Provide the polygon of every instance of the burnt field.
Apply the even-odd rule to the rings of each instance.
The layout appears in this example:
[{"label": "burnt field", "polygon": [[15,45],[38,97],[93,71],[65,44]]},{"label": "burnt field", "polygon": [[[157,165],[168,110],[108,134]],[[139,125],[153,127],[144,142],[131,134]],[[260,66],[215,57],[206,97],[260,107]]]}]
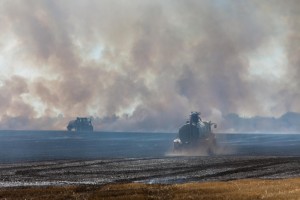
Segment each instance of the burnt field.
[{"label": "burnt field", "polygon": [[[53,131],[0,131],[0,164],[8,163],[23,163],[35,161],[76,160],[101,160],[105,159],[148,158],[164,158],[172,155],[173,141],[176,137],[176,133],[155,133],[101,132],[91,132],[93,133],[81,132]],[[284,133],[280,134],[256,134],[252,133],[246,134],[220,134],[216,134],[217,147],[216,155],[247,156],[300,156],[300,134],[288,134]],[[208,153],[203,152],[194,152],[182,155],[197,156],[204,156]]]},{"label": "burnt field", "polygon": [[86,133],[71,133],[63,131],[1,131],[0,136],[0,187],[66,185],[105,185],[111,183],[148,183],[152,184],[159,183],[167,184],[195,182],[223,181],[254,178],[269,179],[276,179],[300,177],[300,134],[216,134],[218,149],[215,156],[207,156],[205,152],[194,152],[188,155],[180,156],[172,154],[172,142],[176,135],[171,133],[106,133],[102,132]]},{"label": "burnt field", "polygon": [[135,182],[155,184],[156,183],[166,183],[164,184],[195,182],[220,181],[224,181],[249,178],[274,179],[300,177],[300,157],[292,157],[250,156],[217,156],[205,157],[177,157],[125,159],[109,159],[86,161],[51,161],[10,164],[4,164],[0,165],[0,187],[28,186],[71,185],[101,185],[111,183],[128,183]]}]

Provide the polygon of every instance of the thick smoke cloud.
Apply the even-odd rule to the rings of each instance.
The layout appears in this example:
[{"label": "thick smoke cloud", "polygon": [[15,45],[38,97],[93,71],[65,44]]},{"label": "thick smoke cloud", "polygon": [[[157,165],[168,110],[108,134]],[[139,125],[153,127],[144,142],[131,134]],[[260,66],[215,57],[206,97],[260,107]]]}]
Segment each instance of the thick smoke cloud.
[{"label": "thick smoke cloud", "polygon": [[[279,116],[289,111],[300,112],[298,103],[300,99],[298,74],[300,61],[299,56],[299,7],[297,1],[236,1],[208,0],[198,1],[194,0],[180,1],[113,1],[109,0],[93,1],[69,0],[64,1],[34,0],[23,1],[19,0],[5,0],[0,3],[0,21],[1,25],[0,40],[0,70],[3,70],[0,87],[1,129],[64,129],[67,121],[77,116],[93,116],[95,125],[98,130],[165,131],[175,131],[193,109],[201,111],[204,117],[221,123],[229,113],[236,113],[243,116]],[[279,55],[275,54],[263,59],[259,52],[268,52],[273,49],[283,52],[286,61],[283,66],[278,66],[272,61]],[[276,72],[278,67],[283,69],[283,73],[273,78],[273,72],[262,68],[258,65],[253,66],[253,60],[267,62]]]}]

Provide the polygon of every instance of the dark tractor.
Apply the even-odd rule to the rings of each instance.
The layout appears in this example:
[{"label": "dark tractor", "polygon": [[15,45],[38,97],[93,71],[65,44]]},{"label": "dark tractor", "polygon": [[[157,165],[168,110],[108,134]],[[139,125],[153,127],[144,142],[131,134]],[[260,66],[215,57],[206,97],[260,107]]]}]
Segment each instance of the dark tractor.
[{"label": "dark tractor", "polygon": [[200,113],[198,112],[191,112],[190,117],[186,124],[180,127],[177,138],[173,141],[174,147],[174,152],[182,152],[186,151],[188,152],[195,151],[199,150],[204,151],[208,154],[214,154],[214,150],[216,147],[216,141],[215,136],[212,132],[211,127],[217,128],[217,125],[215,123],[204,121],[200,118]]},{"label": "dark tractor", "polygon": [[74,130],[77,131],[93,131],[93,126],[91,122],[93,120],[90,118],[85,118],[77,117],[76,120],[73,120],[68,123],[67,130],[70,131]]}]

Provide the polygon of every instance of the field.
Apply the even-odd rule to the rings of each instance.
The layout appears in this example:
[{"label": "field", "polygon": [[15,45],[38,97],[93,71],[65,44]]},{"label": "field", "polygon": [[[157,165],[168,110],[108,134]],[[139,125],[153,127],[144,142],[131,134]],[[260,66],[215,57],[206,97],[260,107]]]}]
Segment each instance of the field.
[{"label": "field", "polygon": [[111,133],[95,133],[88,135],[84,133],[70,134],[63,132],[22,132],[0,132],[0,200],[9,199],[159,199],[300,199],[300,135],[236,134],[219,135],[217,139],[222,150],[218,155],[212,156],[201,155],[195,156],[183,156],[173,155],[169,153],[171,143],[175,135],[171,134]]},{"label": "field", "polygon": [[5,164],[0,164],[0,199],[300,199],[300,157],[242,156],[215,156],[213,157],[177,157],[132,159],[111,159],[84,161],[51,161]]},{"label": "field", "polygon": [[110,184],[102,186],[64,186],[60,187],[56,186],[46,187],[32,187],[10,188],[4,188],[0,189],[0,199],[49,199],[131,199],[135,200],[146,199],[227,199],[300,199],[300,178],[296,178],[294,179],[270,180],[247,179],[222,182],[188,183],[182,184],[144,184],[138,183],[116,184]]}]

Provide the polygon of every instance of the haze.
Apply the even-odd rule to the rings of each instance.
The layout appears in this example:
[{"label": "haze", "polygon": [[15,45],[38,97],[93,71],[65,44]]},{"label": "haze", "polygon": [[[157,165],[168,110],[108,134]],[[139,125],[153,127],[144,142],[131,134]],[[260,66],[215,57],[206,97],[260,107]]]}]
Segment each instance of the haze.
[{"label": "haze", "polygon": [[[67,0],[61,1],[39,0],[0,0],[0,7],[0,111],[0,129],[64,129],[68,121],[78,116],[93,116],[96,129],[118,131],[174,131],[183,123],[190,111],[201,111],[204,118],[221,124],[229,113],[234,113],[244,117],[264,116],[278,118],[288,112],[300,112],[299,73],[300,55],[300,5],[298,0],[249,1],[227,0],[164,0],[129,0]],[[233,128],[227,125],[226,130]]]}]

